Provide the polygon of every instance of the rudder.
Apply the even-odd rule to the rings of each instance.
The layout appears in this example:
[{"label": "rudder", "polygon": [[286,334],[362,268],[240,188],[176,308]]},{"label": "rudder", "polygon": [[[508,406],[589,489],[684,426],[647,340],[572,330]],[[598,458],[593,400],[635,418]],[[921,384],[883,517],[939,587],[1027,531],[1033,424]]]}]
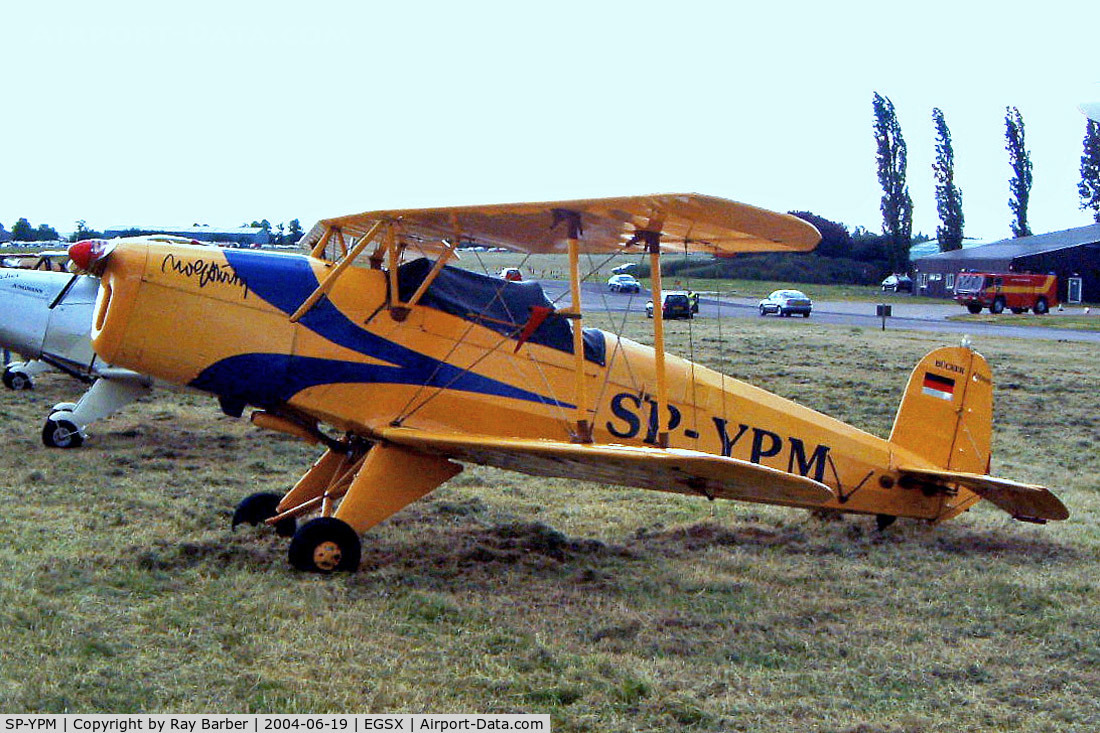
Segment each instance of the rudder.
[{"label": "rudder", "polygon": [[940,468],[979,474],[988,474],[991,450],[993,385],[990,367],[982,355],[966,347],[946,347],[932,351],[920,361],[910,376],[889,440]]}]

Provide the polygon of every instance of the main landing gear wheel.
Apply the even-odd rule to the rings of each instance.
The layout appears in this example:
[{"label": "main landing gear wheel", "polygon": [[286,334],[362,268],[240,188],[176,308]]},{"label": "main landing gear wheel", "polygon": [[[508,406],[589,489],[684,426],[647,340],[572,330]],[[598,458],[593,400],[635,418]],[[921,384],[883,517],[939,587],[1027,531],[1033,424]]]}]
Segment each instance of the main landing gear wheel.
[{"label": "main landing gear wheel", "polygon": [[28,375],[18,371],[14,371],[10,369],[5,369],[2,376],[2,381],[6,388],[18,391],[33,389],[34,386],[32,378]]},{"label": "main landing gear wheel", "polygon": [[[277,514],[277,509],[280,499],[279,495],[269,492],[259,492],[251,495],[242,500],[237,506],[232,519],[232,528],[234,529],[240,524],[258,525]],[[276,533],[282,537],[290,537],[294,535],[298,524],[293,516],[277,522],[274,526]]]},{"label": "main landing gear wheel", "polygon": [[42,433],[42,440],[45,447],[67,449],[80,447],[83,443],[83,437],[78,426],[70,420],[61,417],[57,418],[50,418],[46,420]]},{"label": "main landing gear wheel", "polygon": [[361,544],[357,534],[347,523],[332,517],[320,517],[305,523],[295,534],[289,547],[288,558],[291,565],[300,570],[327,574],[336,571],[353,571],[357,569],[361,558]]}]

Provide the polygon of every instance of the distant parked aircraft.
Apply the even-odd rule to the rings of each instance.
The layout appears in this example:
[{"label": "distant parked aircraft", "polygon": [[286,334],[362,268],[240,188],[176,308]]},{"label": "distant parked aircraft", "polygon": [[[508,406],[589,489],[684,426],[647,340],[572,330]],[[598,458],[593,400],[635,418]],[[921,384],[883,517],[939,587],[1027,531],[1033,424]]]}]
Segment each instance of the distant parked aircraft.
[{"label": "distant parked aircraft", "polygon": [[113,367],[99,359],[92,350],[90,336],[94,306],[99,288],[99,280],[92,277],[48,270],[2,268],[0,272],[0,347],[22,355],[24,360],[5,365],[2,380],[10,390],[33,389],[35,376],[53,368],[91,385],[77,403],[59,403],[52,408],[42,430],[42,440],[47,447],[76,448],[84,442],[88,425],[111,414],[149,391],[153,380],[133,371]]}]

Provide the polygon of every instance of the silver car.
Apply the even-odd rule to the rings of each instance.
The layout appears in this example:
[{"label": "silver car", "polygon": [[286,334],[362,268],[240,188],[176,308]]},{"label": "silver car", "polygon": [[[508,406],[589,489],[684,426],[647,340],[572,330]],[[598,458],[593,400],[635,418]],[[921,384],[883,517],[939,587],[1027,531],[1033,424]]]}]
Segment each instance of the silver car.
[{"label": "silver car", "polygon": [[801,291],[784,289],[774,291],[765,299],[759,302],[759,312],[761,316],[773,313],[784,317],[788,317],[794,314],[799,314],[808,319],[812,310],[812,300]]}]

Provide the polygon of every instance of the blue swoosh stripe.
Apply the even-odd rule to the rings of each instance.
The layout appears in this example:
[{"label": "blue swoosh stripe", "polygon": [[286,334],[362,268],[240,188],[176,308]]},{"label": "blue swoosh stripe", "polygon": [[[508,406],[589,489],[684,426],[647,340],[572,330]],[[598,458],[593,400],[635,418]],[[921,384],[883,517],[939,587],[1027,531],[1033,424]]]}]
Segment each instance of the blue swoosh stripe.
[{"label": "blue swoosh stripe", "polygon": [[[284,401],[304,388],[330,383],[368,382],[432,386],[510,398],[569,408],[573,405],[456,367],[390,341],[355,324],[324,295],[298,323],[335,344],[393,364],[388,366],[275,354],[244,354],[224,359],[208,367],[190,385],[217,394],[238,396],[253,404],[267,405],[273,400]],[[319,285],[307,258],[225,249],[224,255],[237,274],[247,285],[251,295],[257,296],[288,315],[292,314]]]}]

